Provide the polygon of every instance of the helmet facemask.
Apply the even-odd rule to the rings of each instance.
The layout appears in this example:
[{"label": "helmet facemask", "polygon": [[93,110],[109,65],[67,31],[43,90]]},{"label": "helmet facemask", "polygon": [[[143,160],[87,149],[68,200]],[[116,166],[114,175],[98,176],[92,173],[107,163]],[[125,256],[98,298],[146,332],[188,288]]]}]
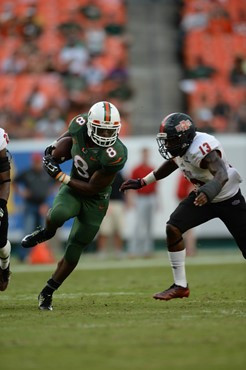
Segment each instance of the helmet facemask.
[{"label": "helmet facemask", "polygon": [[111,122],[105,122],[95,123],[88,120],[87,126],[88,130],[88,135],[94,143],[95,143],[100,146],[105,147],[109,147],[113,145],[114,145],[120,131],[121,124],[119,122],[118,125],[114,125],[113,126]]},{"label": "helmet facemask", "polygon": [[171,159],[178,156],[182,157],[185,153],[190,145],[190,144],[192,140],[189,142],[187,142],[185,137],[182,134],[171,137],[167,139],[165,133],[159,133],[157,136],[157,140],[159,151],[163,158],[166,159]]}]

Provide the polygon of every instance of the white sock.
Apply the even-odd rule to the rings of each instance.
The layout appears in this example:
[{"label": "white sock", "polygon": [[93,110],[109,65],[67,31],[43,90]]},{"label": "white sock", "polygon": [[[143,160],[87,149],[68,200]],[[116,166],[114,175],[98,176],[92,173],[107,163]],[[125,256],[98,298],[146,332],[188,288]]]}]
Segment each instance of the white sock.
[{"label": "white sock", "polygon": [[185,270],[185,261],[186,251],[184,248],[184,250],[176,252],[168,252],[169,259],[171,265],[175,284],[183,287],[187,287],[186,273]]},{"label": "white sock", "polygon": [[9,241],[7,241],[6,245],[2,248],[0,248],[0,266],[3,270],[7,268],[10,262],[10,259],[11,245]]}]

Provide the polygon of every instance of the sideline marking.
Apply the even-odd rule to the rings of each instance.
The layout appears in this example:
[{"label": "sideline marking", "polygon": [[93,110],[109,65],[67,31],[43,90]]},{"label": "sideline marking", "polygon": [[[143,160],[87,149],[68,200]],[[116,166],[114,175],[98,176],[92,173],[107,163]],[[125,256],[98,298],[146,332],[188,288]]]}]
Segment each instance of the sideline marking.
[{"label": "sideline marking", "polygon": [[[98,260],[96,256],[94,257],[90,257],[86,256],[82,257],[81,261],[76,268],[76,270],[93,270],[116,269],[144,268],[155,267],[170,267],[169,261],[166,255],[163,254],[159,257],[155,257],[151,259],[141,259],[131,260],[127,259],[117,260]],[[229,254],[213,255],[212,252],[210,256],[206,255],[191,257],[186,257],[186,266],[213,265],[236,264],[241,264],[245,262],[239,253]],[[12,265],[12,273],[33,272],[41,272],[52,271],[56,268],[56,264],[42,265],[30,265],[27,264],[23,265]]]}]

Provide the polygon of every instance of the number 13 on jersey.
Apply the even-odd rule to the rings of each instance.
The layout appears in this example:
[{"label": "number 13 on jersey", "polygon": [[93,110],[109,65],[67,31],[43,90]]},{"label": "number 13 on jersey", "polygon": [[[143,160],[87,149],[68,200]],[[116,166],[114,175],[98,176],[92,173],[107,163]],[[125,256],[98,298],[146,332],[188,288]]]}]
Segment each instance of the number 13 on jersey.
[{"label": "number 13 on jersey", "polygon": [[199,147],[199,148],[204,156],[206,154],[210,152],[211,152],[211,148],[209,144],[206,142],[204,143],[200,146]]}]

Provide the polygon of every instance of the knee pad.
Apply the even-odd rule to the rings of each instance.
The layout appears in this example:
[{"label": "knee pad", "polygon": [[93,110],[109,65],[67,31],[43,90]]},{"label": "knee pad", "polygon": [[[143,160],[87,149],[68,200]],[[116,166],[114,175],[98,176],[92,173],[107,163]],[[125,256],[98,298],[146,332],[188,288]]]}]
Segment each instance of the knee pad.
[{"label": "knee pad", "polygon": [[166,227],[166,233],[168,237],[173,239],[173,238],[177,237],[178,238],[182,237],[182,235],[180,231],[177,227],[170,224],[167,224]]},{"label": "knee pad", "polygon": [[8,224],[8,214],[7,209],[5,206],[4,213],[4,214],[1,220],[0,227],[0,248],[4,248],[7,243]]},{"label": "knee pad", "polygon": [[168,240],[168,247],[172,247],[174,246],[183,240],[183,239],[182,235],[180,231],[177,227],[170,224],[167,224],[166,227],[166,233]]},{"label": "knee pad", "polygon": [[4,259],[8,257],[9,257],[9,256],[11,252],[11,245],[8,239],[6,243],[6,244],[0,248],[0,258]]}]

